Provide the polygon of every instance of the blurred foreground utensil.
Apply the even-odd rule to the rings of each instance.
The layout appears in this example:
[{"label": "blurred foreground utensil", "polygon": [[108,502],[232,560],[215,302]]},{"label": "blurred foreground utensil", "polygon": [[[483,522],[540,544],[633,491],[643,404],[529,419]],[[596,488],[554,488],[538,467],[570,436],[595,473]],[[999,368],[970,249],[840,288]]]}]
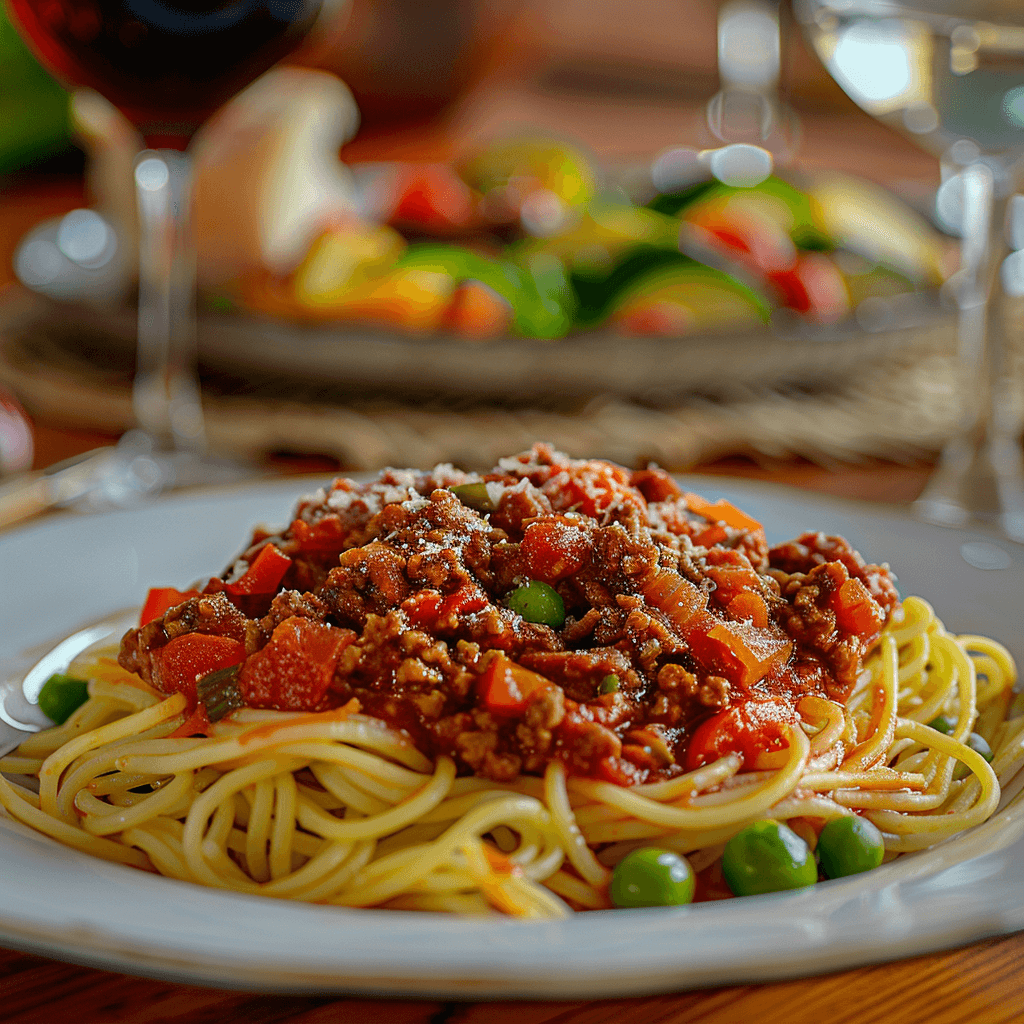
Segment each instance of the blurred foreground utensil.
[{"label": "blurred foreground utensil", "polygon": [[39,694],[47,680],[54,674],[64,671],[75,658],[89,648],[113,635],[119,626],[116,622],[108,621],[82,630],[68,637],[36,662],[23,677],[0,679],[0,756],[4,756],[23,742],[27,735],[54,725],[38,706]]}]

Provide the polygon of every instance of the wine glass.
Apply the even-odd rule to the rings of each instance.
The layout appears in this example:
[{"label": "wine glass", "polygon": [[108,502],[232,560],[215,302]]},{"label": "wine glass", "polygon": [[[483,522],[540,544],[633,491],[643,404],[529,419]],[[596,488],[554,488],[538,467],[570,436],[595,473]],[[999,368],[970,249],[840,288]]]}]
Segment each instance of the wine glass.
[{"label": "wine glass", "polygon": [[69,86],[93,88],[116,106],[136,125],[148,148],[135,160],[134,173],[139,226],[139,285],[138,340],[133,409],[138,428],[126,434],[114,452],[100,452],[92,467],[101,492],[115,504],[174,484],[206,482],[237,476],[237,468],[207,457],[197,376],[194,317],[195,271],[189,228],[190,181],[189,142],[208,117],[222,104],[301,43],[316,23],[336,26],[346,0],[200,0],[7,0],[13,23],[46,67]]},{"label": "wine glass", "polygon": [[936,470],[915,506],[923,518],[946,525],[962,525],[973,519],[994,522],[1006,536],[1024,544],[1024,488],[1019,417],[1013,411],[1012,388],[1001,323],[1003,296],[999,270],[1006,252],[1005,233],[1008,203],[1024,176],[1024,2],[1013,0],[794,0],[794,9],[806,35],[836,82],[867,112],[941,158],[944,184],[939,196],[958,224],[962,242],[960,269],[948,285],[958,308],[959,369],[964,410],[955,436],[946,444]]}]

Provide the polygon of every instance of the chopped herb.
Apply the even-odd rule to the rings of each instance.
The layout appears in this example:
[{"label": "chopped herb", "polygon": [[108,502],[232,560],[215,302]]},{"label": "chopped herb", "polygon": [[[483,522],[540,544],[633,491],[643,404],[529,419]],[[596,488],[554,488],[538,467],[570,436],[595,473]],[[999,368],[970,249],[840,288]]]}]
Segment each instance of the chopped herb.
[{"label": "chopped herb", "polygon": [[218,721],[234,710],[243,707],[245,703],[237,684],[237,680],[241,666],[237,664],[213,672],[200,679],[197,684],[197,695],[199,702],[204,703],[210,723]]}]

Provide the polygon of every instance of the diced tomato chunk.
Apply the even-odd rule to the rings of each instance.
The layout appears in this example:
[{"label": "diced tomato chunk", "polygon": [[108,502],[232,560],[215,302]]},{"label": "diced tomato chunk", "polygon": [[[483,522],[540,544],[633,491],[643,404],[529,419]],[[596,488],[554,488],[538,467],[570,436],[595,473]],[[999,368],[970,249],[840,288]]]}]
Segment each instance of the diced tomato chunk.
[{"label": "diced tomato chunk", "polygon": [[639,490],[648,502],[659,503],[671,498],[679,497],[684,493],[669,473],[662,469],[655,467],[632,472],[630,479],[631,484]]},{"label": "diced tomato chunk", "polygon": [[546,516],[543,520],[530,523],[526,528],[520,549],[531,577],[546,583],[552,584],[576,573],[586,565],[590,556],[589,532],[584,526],[582,521],[569,516]]},{"label": "diced tomato chunk", "polygon": [[740,754],[745,763],[753,761],[759,753],[779,749],[786,745],[787,726],[797,722],[796,711],[786,702],[778,698],[752,699],[725,709],[702,722],[694,732],[687,746],[685,765],[688,772],[732,752]]},{"label": "diced tomato chunk", "polygon": [[420,591],[407,599],[402,606],[413,628],[420,629],[432,629],[445,628],[454,615],[456,619],[462,616],[481,610],[489,604],[489,598],[477,584],[467,583],[453,594],[446,596],[435,590]]},{"label": "diced tomato chunk", "polygon": [[548,679],[521,666],[503,655],[498,655],[489,662],[479,680],[478,689],[482,702],[488,711],[500,716],[516,716],[522,714],[531,702],[541,691],[554,685]]},{"label": "diced tomato chunk", "polygon": [[164,692],[170,694],[180,692],[185,694],[191,708],[196,702],[196,685],[199,680],[212,672],[238,664],[246,658],[245,645],[231,637],[192,633],[176,637],[152,653],[154,667],[153,676],[155,684]]},{"label": "diced tomato chunk", "polygon": [[189,737],[200,735],[208,737],[211,733],[211,725],[206,707],[203,703],[199,703],[193,712],[188,716],[180,727],[170,734],[170,738]]},{"label": "diced tomato chunk", "polygon": [[471,190],[453,168],[446,164],[413,164],[402,168],[400,181],[396,183],[399,191],[390,222],[416,226],[422,229],[445,232],[455,228],[464,228],[472,222],[474,214],[474,202]]},{"label": "diced tomato chunk", "polygon": [[355,632],[293,616],[285,620],[276,627],[267,645],[247,659],[239,677],[239,688],[248,706],[290,710],[320,710],[332,680],[340,653],[357,638]]},{"label": "diced tomato chunk", "polygon": [[292,559],[283,554],[274,544],[266,544],[259,552],[243,576],[233,583],[226,584],[225,590],[233,595],[270,594],[275,592],[292,563]]},{"label": "diced tomato chunk", "polygon": [[201,596],[198,590],[179,591],[173,588],[151,588],[148,593],[147,598],[140,613],[139,626],[143,626],[161,617],[170,609],[193,597]]}]

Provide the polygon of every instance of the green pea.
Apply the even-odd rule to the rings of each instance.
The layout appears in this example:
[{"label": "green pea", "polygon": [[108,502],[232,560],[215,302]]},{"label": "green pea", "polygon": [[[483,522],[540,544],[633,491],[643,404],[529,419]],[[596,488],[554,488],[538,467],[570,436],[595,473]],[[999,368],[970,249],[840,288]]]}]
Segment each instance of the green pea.
[{"label": "green pea", "polygon": [[38,704],[41,710],[58,725],[63,724],[88,698],[88,683],[84,680],[58,673],[51,676],[44,684],[38,696]]},{"label": "green pea", "polygon": [[613,869],[609,890],[610,897],[615,907],[628,908],[683,905],[692,902],[695,891],[695,875],[688,861],[674,852],[653,848],[640,848],[629,853]]},{"label": "green pea", "polygon": [[[981,735],[971,732],[965,742],[968,747],[981,755],[987,762],[991,763],[994,756],[993,752],[989,744]],[[958,762],[954,770],[953,779],[960,780],[967,777],[972,771],[962,762]]]},{"label": "green pea", "polygon": [[550,585],[536,580],[532,580],[527,584],[519,587],[508,596],[507,603],[508,608],[527,621],[547,625],[554,629],[560,629],[565,622],[565,611],[562,597]]},{"label": "green pea", "polygon": [[817,848],[820,864],[825,874],[833,879],[863,872],[877,867],[881,864],[884,854],[884,841],[881,831],[869,820],[856,814],[835,819],[827,823],[820,834]]},{"label": "green pea", "polygon": [[608,694],[616,692],[620,689],[620,682],[619,677],[615,674],[609,674],[604,677],[599,685],[598,692],[602,695]]},{"label": "green pea", "polygon": [[929,727],[947,735],[951,735],[955,728],[956,722],[944,715],[939,715],[928,723]]},{"label": "green pea", "polygon": [[772,820],[761,820],[750,824],[727,842],[722,857],[722,868],[727,884],[736,896],[754,895],[808,886],[817,882],[817,869],[814,857],[804,840],[785,824]]},{"label": "green pea", "polygon": [[472,509],[483,512],[494,512],[494,504],[488,492],[486,482],[480,481],[450,486],[449,490],[459,499],[461,503]]}]

